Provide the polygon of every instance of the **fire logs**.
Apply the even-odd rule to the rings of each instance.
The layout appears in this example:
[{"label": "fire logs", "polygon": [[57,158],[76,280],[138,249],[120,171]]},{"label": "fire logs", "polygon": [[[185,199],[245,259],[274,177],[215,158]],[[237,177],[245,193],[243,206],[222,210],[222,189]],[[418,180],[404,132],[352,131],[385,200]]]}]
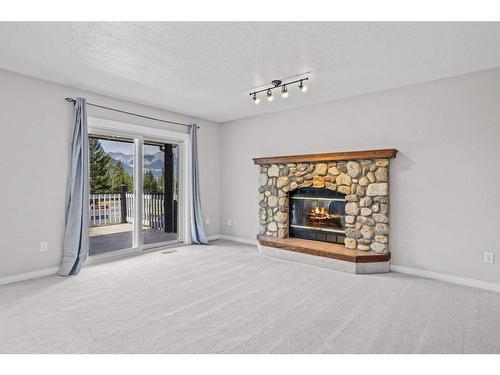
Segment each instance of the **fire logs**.
[{"label": "fire logs", "polygon": [[316,207],[310,210],[306,213],[308,220],[308,224],[315,226],[332,227],[342,227],[341,222],[341,216],[337,214],[331,213],[324,207],[318,208],[320,207]]}]

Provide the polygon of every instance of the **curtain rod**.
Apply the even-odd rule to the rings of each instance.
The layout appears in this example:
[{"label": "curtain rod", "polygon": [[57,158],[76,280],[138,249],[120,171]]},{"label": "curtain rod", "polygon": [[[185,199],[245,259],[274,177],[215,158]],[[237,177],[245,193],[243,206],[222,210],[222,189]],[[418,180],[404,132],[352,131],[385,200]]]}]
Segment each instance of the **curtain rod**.
[{"label": "curtain rod", "polygon": [[[96,107],[121,113],[152,120],[166,123],[189,127],[192,125],[178,122],[170,121],[148,116],[143,115],[131,112],[129,112],[113,108],[100,105],[88,102],[87,101],[87,105]],[[66,97],[65,100],[74,104],[76,101],[74,98]],[[196,127],[199,128],[199,126]]]}]

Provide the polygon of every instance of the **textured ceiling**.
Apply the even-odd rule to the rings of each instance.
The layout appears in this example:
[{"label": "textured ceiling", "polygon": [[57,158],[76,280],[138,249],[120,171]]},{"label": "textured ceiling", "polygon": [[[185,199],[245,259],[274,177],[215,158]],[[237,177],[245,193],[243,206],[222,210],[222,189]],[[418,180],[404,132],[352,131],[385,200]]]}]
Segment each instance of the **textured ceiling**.
[{"label": "textured ceiling", "polygon": [[[194,23],[0,23],[0,68],[91,91],[220,122],[378,91],[500,66],[500,23]],[[250,89],[275,79],[293,76],[311,70],[308,94],[303,94],[291,87],[289,99],[276,98],[271,104],[264,100],[256,107],[247,95]]]}]

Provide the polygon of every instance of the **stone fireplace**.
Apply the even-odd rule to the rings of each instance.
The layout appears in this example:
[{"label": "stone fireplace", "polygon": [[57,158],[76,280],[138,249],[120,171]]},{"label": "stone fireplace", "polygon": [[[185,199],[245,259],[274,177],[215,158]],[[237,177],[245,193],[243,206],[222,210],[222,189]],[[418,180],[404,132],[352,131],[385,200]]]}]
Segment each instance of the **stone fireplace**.
[{"label": "stone fireplace", "polygon": [[[307,155],[286,156],[254,159],[254,163],[259,165],[259,241],[262,246],[278,248],[282,251],[287,250],[344,261],[354,260],[354,263],[374,263],[387,262],[387,269],[390,257],[389,248],[389,175],[390,159],[396,156],[397,149],[377,150]],[[317,248],[323,249],[323,255]]]}]

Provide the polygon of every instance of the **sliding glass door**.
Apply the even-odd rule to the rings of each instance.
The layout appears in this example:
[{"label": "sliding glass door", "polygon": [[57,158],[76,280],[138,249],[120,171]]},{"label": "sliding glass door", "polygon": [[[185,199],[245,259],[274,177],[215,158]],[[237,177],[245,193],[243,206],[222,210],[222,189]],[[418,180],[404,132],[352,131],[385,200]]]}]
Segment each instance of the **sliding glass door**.
[{"label": "sliding glass door", "polygon": [[152,141],[144,141],[143,146],[143,197],[142,201],[143,207],[143,241],[144,245],[156,245],[170,242],[178,240],[177,225],[178,165],[177,161],[178,157],[178,145]]},{"label": "sliding glass door", "polygon": [[178,214],[177,210],[178,192],[178,145],[161,140],[144,140],[142,136],[125,135],[117,132],[106,132],[89,135],[90,182],[90,200],[89,256],[100,256],[126,250],[141,250],[166,244],[178,242]]}]

